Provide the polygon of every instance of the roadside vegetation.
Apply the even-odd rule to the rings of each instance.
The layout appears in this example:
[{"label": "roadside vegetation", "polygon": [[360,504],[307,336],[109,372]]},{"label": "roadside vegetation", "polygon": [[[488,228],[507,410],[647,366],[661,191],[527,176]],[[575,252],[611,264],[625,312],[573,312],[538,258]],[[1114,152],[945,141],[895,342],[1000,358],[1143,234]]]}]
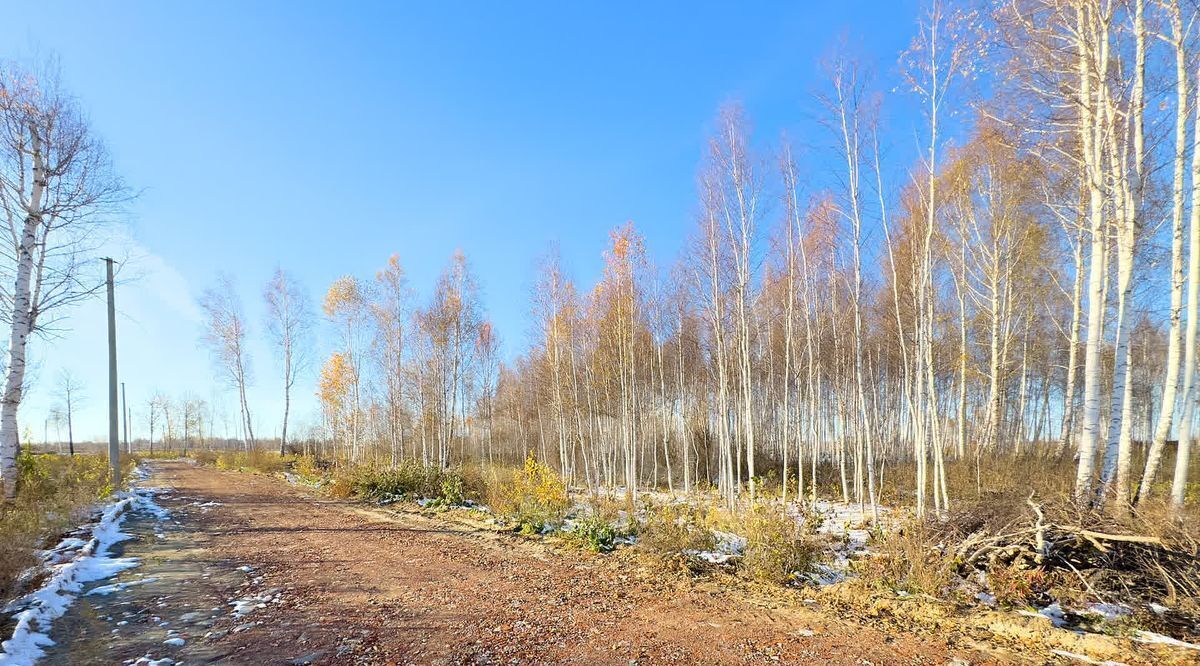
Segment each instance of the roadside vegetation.
[{"label": "roadside vegetation", "polygon": [[[883,476],[879,519],[875,519],[869,506],[798,499],[792,487],[784,504],[782,485],[772,478],[760,480],[758,502],[729,509],[714,488],[697,487],[688,493],[646,489],[635,503],[623,494],[570,487],[553,468],[529,453],[521,466],[467,464],[443,469],[414,460],[362,465],[319,461],[311,455],[211,451],[196,458],[217,468],[280,475],[333,496],[380,504],[410,503],[426,511],[459,510],[502,529],[598,553],[627,545],[669,571],[691,576],[725,575],[792,588],[828,589],[842,583],[854,593],[834,593],[833,599],[869,614],[879,599],[907,598],[940,604],[939,613],[971,614],[974,610],[1033,614],[1055,625],[1127,637],[1144,630],[1196,642],[1200,625],[1200,541],[1191,504],[1185,521],[1163,501],[1145,503],[1124,516],[1074,503],[1070,484],[1061,481],[1060,470],[1073,464],[1069,457],[1037,455],[983,457],[946,466],[951,490],[961,499],[952,511],[918,517],[903,508],[909,479],[901,467]],[[835,466],[820,466],[812,486],[821,495],[839,495],[839,475]]]},{"label": "roadside vegetation", "polygon": [[[86,521],[98,503],[114,492],[107,455],[79,454],[72,456],[29,452],[25,449],[16,460],[20,476],[16,496],[12,501],[0,503],[0,599],[7,599],[18,593],[23,574],[39,563],[37,551],[56,541],[66,532]],[[123,472],[126,478],[133,465],[132,459],[125,458]]]}]

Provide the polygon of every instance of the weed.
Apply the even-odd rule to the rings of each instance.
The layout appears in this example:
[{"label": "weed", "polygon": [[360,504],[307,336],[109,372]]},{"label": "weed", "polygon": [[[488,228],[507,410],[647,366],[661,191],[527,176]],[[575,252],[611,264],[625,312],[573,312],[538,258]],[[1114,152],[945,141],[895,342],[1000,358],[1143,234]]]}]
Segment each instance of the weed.
[{"label": "weed", "polygon": [[595,515],[591,515],[576,523],[570,534],[570,540],[578,545],[594,552],[609,552],[613,550],[616,540],[619,535],[617,529],[602,517]]}]

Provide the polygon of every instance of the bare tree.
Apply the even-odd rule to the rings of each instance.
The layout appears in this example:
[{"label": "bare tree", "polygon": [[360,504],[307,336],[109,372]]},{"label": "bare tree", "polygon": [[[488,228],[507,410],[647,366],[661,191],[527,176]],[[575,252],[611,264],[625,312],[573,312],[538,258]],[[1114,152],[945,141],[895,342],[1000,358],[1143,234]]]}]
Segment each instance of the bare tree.
[{"label": "bare tree", "polygon": [[409,302],[411,294],[406,275],[397,255],[391,255],[385,268],[377,272],[375,295],[370,307],[375,326],[375,351],[378,359],[384,387],[387,428],[392,464],[396,464],[399,458],[404,455],[404,369],[406,325],[409,319]]},{"label": "bare tree", "polygon": [[161,394],[156,393],[152,398],[147,401],[147,422],[149,434],[148,440],[150,453],[153,454],[155,428],[158,423],[158,415],[161,408],[162,398]]},{"label": "bare tree", "polygon": [[217,371],[238,393],[240,410],[245,444],[248,449],[253,448],[255,443],[251,416],[247,401],[246,390],[250,380],[250,359],[245,346],[247,333],[240,302],[230,276],[221,276],[216,286],[205,291],[200,302],[206,316],[204,339],[212,354]]},{"label": "bare tree", "polygon": [[84,398],[82,382],[68,369],[63,369],[60,373],[58,379],[58,389],[68,434],[68,451],[70,455],[74,456],[73,427],[73,416],[75,408],[81,403]]},{"label": "bare tree", "polygon": [[311,306],[307,294],[289,273],[280,268],[276,270],[264,291],[264,297],[267,307],[266,327],[272,342],[278,349],[283,373],[284,401],[280,445],[280,455],[286,454],[288,424],[292,390],[299,372],[303,370],[308,360],[306,342],[312,326]]}]

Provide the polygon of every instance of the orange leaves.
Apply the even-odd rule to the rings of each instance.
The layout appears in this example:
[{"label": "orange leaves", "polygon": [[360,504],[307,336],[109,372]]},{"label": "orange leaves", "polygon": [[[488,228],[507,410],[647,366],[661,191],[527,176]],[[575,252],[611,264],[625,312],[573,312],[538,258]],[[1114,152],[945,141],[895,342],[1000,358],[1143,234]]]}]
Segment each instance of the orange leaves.
[{"label": "orange leaves", "polygon": [[596,285],[594,296],[597,304],[608,304],[600,307],[619,307],[631,312],[637,300],[637,287],[635,277],[636,271],[646,265],[644,241],[630,220],[610,232],[610,246],[604,253],[605,266],[602,280]]}]

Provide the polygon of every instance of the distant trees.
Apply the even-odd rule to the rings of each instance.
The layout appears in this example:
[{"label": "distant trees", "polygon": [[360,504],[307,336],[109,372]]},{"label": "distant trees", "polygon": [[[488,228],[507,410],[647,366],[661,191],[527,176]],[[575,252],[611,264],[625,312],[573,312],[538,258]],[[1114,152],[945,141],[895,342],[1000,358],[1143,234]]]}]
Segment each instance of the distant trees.
[{"label": "distant trees", "polygon": [[392,255],[388,260],[386,267],[376,273],[374,298],[370,301],[370,309],[375,331],[372,347],[379,366],[379,374],[382,378],[384,407],[386,415],[385,430],[389,445],[391,463],[395,464],[406,455],[405,446],[405,342],[409,327],[411,291],[408,284],[406,275],[397,255]]},{"label": "distant trees", "polygon": [[459,439],[469,427],[467,414],[476,384],[474,373],[478,359],[477,344],[481,327],[484,323],[478,284],[463,253],[456,250],[437,282],[430,303],[416,314],[417,332],[423,339],[419,349],[419,390],[425,397],[426,415],[434,429],[438,464],[444,467],[452,463],[453,445],[459,440],[458,460],[464,458],[465,444]]},{"label": "distant trees", "polygon": [[[633,222],[615,226],[598,257],[602,267],[594,285],[579,285],[554,250],[538,264],[532,287],[528,345],[501,361],[499,336],[484,312],[480,286],[463,252],[456,252],[423,300],[394,255],[371,281],[345,275],[330,286],[322,307],[337,340],[316,382],[325,425],[320,454],[346,461],[395,464],[410,458],[445,467],[473,460],[516,463],[532,451],[573,483],[635,499],[642,489],[712,486],[729,507],[760,501],[765,487],[780,487],[783,500],[813,503],[823,494],[872,510],[885,492],[924,515],[944,514],[959,493],[984,493],[986,461],[1028,455],[1072,465],[1071,492],[1080,504],[1127,512],[1137,500],[1186,501],[1200,392],[1196,372],[1200,301],[1200,88],[1187,74],[1197,60],[1196,7],[1139,0],[1015,0],[981,16],[960,3],[935,1],[921,14],[917,37],[901,57],[903,87],[920,105],[918,153],[907,163],[891,164],[883,123],[886,100],[860,63],[840,53],[828,60],[817,117],[828,132],[811,157],[753,139],[746,113],[734,104],[719,110],[699,165],[694,228],[672,270],[659,270]],[[287,349],[277,331],[273,338],[285,368],[285,424],[289,391]],[[1169,496],[1160,478],[1164,466],[1174,467]]]},{"label": "distant trees", "polygon": [[69,455],[74,455],[73,420],[75,409],[84,398],[82,382],[68,369],[63,369],[59,374],[57,383],[58,395],[61,402],[61,412],[67,428]]},{"label": "distant trees", "polygon": [[350,436],[351,457],[358,460],[361,456],[362,406],[361,402],[362,372],[362,356],[365,350],[362,338],[368,315],[367,305],[368,297],[358,280],[352,276],[342,276],[331,285],[325,296],[322,308],[325,315],[339,335],[341,348],[326,364],[337,384],[337,420],[345,418]]}]

